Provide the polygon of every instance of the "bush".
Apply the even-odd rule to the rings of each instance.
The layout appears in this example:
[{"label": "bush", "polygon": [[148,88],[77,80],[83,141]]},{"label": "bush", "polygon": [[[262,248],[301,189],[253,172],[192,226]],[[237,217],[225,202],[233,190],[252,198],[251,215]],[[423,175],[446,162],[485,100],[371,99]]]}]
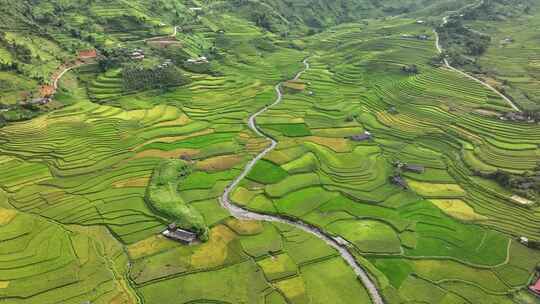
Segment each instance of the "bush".
[{"label": "bush", "polygon": [[540,164],[531,172],[526,172],[520,175],[512,174],[505,171],[499,170],[492,173],[483,173],[477,172],[476,174],[483,177],[496,181],[500,185],[505,188],[509,189],[514,192],[524,196],[530,199],[535,200],[540,196]]},{"label": "bush", "polygon": [[467,56],[480,56],[486,51],[491,41],[491,37],[477,32],[464,27],[461,21],[452,19],[443,26],[438,28],[437,31],[444,46],[445,52],[445,56],[449,59],[452,64],[459,65],[464,65],[470,63],[471,59]]},{"label": "bush", "polygon": [[208,239],[208,228],[201,214],[193,207],[185,203],[178,191],[182,181],[191,173],[191,168],[187,162],[178,159],[161,161],[153,172],[147,191],[145,198],[146,202],[155,210],[171,221],[175,222],[180,227],[195,232],[198,236],[200,240],[205,241]]},{"label": "bush", "polygon": [[122,74],[124,91],[132,91],[148,89],[166,88],[169,87],[182,85],[188,82],[188,79],[183,75],[181,71],[172,64],[163,64],[150,68],[143,67],[142,65],[136,64],[128,64],[124,66]]}]

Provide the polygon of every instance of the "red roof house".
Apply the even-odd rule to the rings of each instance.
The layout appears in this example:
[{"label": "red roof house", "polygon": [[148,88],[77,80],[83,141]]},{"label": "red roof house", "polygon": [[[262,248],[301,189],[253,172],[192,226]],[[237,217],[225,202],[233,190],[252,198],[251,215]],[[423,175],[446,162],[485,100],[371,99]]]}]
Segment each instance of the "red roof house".
[{"label": "red roof house", "polygon": [[533,284],[529,286],[529,290],[536,294],[536,295],[540,296],[540,278],[538,278],[536,282]]},{"label": "red roof house", "polygon": [[78,55],[80,59],[87,59],[96,58],[97,56],[97,51],[94,49],[90,49],[92,50],[84,50],[78,51]]}]

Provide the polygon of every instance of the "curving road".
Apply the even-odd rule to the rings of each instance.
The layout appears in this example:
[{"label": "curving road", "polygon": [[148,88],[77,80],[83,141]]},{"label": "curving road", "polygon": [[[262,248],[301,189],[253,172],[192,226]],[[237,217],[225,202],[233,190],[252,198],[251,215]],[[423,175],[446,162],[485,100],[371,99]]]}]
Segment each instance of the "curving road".
[{"label": "curving road", "polygon": [[[443,58],[444,65],[445,67],[454,71],[474,81],[479,83],[495,93],[508,103],[515,111],[521,112],[520,108],[509,98],[505,95],[500,92],[492,86],[485,82],[467,73],[452,66],[446,58]],[[438,53],[443,53],[443,49],[440,43],[440,39],[437,30],[433,30],[435,37],[435,42]],[[444,16],[441,26],[443,26],[447,23],[450,16]],[[481,5],[483,1],[476,5]]]},{"label": "curving road", "polygon": [[[256,163],[274,149],[278,145],[277,141],[262,131],[257,125],[256,118],[271,107],[280,103],[283,97],[281,90],[282,82],[274,87],[277,94],[276,100],[271,104],[264,107],[249,117],[248,124],[249,128],[258,135],[266,138],[271,141],[271,144],[248,163],[240,175],[235,178],[225,189],[220,199],[221,205],[231,213],[234,217],[241,219],[283,223],[295,227],[311,234],[326,242],[329,245],[337,250],[342,257],[352,269],[364,285],[368,292],[374,304],[385,304],[376,286],[366,272],[356,261],[350,251],[345,240],[330,236],[316,227],[298,220],[294,220],[276,215],[270,215],[253,212],[231,203],[230,196],[232,192],[240,182],[252,169]],[[307,58],[303,61],[305,68],[296,75],[292,80],[298,80],[304,72],[310,68]]]}]

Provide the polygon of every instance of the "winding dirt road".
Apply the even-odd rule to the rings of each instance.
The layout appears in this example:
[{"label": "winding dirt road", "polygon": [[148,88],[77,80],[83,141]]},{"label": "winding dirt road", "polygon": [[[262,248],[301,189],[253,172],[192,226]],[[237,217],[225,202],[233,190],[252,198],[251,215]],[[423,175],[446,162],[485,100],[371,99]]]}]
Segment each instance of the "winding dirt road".
[{"label": "winding dirt road", "polygon": [[[495,93],[508,103],[515,111],[521,112],[520,108],[510,99],[492,86],[485,82],[467,73],[452,66],[447,59],[448,58],[443,58],[444,66],[449,69],[454,71],[464,76],[481,84],[487,88]],[[437,30],[434,30],[436,47],[438,52],[441,54],[443,53],[443,49],[440,43],[440,39]],[[450,16],[445,16],[441,25],[442,27],[447,23]],[[483,1],[479,4],[483,3]]]},{"label": "winding dirt road", "polygon": [[[298,220],[294,220],[276,215],[263,214],[250,211],[232,203],[230,199],[231,193],[253,168],[256,163],[270,152],[277,146],[278,142],[270,136],[264,133],[257,125],[256,118],[271,107],[280,103],[283,97],[281,90],[282,82],[274,87],[277,94],[276,100],[271,104],[264,107],[249,117],[248,124],[249,128],[258,135],[271,141],[270,145],[249,162],[239,176],[236,177],[225,189],[220,199],[221,205],[231,213],[234,217],[241,219],[283,223],[295,227],[311,234],[326,242],[327,244],[336,249],[362,282],[369,294],[374,304],[385,304],[376,286],[363,268],[357,263],[343,239],[332,237],[316,227]],[[310,68],[307,58],[303,61],[305,68],[294,77],[293,80],[298,80],[304,72]]]}]

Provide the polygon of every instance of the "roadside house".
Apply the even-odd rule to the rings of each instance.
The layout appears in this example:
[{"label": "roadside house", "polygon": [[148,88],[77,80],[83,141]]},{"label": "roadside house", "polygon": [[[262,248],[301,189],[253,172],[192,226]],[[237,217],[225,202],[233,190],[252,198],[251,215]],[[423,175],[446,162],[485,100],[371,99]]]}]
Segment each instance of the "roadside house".
[{"label": "roadside house", "polygon": [[168,225],[167,229],[162,232],[162,235],[170,239],[189,245],[196,241],[198,236],[194,233],[190,231],[178,228],[176,224],[172,223]]}]

